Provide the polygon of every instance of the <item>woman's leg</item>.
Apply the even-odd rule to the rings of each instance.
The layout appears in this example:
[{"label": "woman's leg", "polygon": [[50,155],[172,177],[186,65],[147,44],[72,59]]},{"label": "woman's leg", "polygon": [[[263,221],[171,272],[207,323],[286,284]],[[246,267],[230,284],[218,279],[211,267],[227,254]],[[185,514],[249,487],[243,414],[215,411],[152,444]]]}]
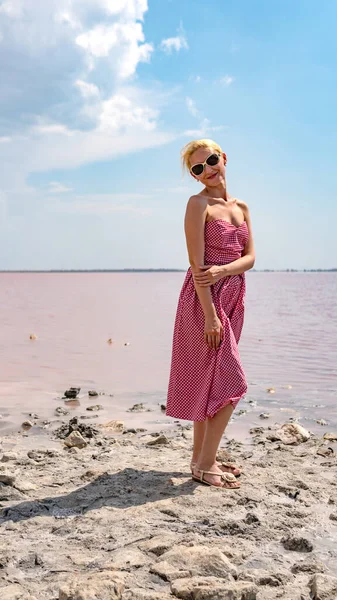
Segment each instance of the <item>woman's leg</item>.
[{"label": "woman's leg", "polygon": [[[199,477],[199,470],[212,471],[216,473],[222,474],[223,472],[216,463],[216,455],[223,434],[233,412],[233,406],[230,404],[221,409],[213,418],[207,418],[203,442],[199,458],[198,463],[194,471],[195,475]],[[218,475],[204,475],[205,480],[216,485],[221,485],[221,480]],[[239,483],[226,483],[225,487],[238,487]]]},{"label": "woman's leg", "polygon": [[206,427],[206,421],[199,422],[195,421],[193,425],[194,426],[193,437],[193,452],[191,464],[195,464],[198,462],[200,454],[202,449]]}]

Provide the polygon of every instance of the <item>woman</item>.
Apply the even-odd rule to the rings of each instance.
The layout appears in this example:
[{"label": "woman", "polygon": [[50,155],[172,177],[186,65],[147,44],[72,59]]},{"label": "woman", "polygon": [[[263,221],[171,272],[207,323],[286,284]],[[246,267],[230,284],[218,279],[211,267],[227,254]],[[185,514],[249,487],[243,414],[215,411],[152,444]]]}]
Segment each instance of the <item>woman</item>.
[{"label": "woman", "polygon": [[240,484],[235,478],[241,473],[234,465],[216,462],[216,454],[223,434],[234,409],[247,389],[246,379],[241,365],[238,346],[244,319],[245,272],[253,267],[255,258],[249,211],[246,203],[230,197],[227,192],[225,169],[227,160],[219,145],[211,140],[202,139],[190,142],[182,149],[182,162],[195,180],[204,186],[201,192],[193,196],[188,201],[185,218],[185,233],[190,265],[179,298],[173,338],[172,358],[166,414],[176,418],[194,421],[193,454],[191,464],[192,478],[212,486],[227,488],[238,488]]}]

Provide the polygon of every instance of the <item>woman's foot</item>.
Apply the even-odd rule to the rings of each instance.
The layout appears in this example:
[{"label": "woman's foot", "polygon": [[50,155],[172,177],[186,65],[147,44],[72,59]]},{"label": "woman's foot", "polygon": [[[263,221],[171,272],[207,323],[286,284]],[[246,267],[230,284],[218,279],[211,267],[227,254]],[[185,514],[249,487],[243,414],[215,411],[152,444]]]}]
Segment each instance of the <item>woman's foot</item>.
[{"label": "woman's foot", "polygon": [[[222,473],[228,473],[232,474],[236,477],[238,477],[241,475],[241,471],[234,465],[230,463],[226,463],[218,461],[215,462],[217,463],[215,463],[219,469],[221,469]],[[197,462],[192,461],[190,464],[190,469],[193,474],[193,469],[195,469]]]},{"label": "woman's foot", "polygon": [[192,476],[193,479],[202,483],[215,487],[226,488],[231,489],[235,489],[240,487],[240,483],[237,481],[232,473],[224,473],[216,462],[211,467],[206,469],[201,469],[198,465],[193,465]]}]

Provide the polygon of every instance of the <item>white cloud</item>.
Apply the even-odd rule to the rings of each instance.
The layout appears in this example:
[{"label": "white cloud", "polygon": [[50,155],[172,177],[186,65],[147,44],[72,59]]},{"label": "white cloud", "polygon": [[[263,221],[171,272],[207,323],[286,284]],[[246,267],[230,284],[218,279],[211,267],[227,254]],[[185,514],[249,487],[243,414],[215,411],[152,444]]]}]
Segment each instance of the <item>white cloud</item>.
[{"label": "white cloud", "polygon": [[145,39],[141,23],[137,22],[129,23],[116,23],[112,25],[98,25],[92,29],[80,35],[76,38],[76,44],[86,50],[91,57],[98,58],[108,57],[113,49],[117,49],[118,53],[117,63],[114,56],[113,63],[118,76],[122,78],[128,78],[134,74],[139,62],[149,62],[153,48],[152,44],[147,43],[143,43]]},{"label": "white cloud", "polygon": [[200,123],[198,128],[184,131],[182,135],[185,137],[196,138],[202,138],[206,137],[211,133],[221,131],[227,127],[222,125],[216,126],[212,126],[210,120],[204,117]]},{"label": "white cloud", "polygon": [[100,5],[105,8],[106,11],[112,15],[117,15],[123,13],[126,18],[137,20],[143,20],[145,12],[147,12],[148,8],[148,0],[97,0],[97,5]]},{"label": "white cloud", "polygon": [[[70,201],[64,202],[56,201],[48,205],[48,209],[52,212],[72,214],[93,215],[98,215],[116,213],[128,213],[137,216],[147,216],[152,213],[152,209],[148,207],[144,206],[144,201],[150,197],[143,194],[92,194],[76,196]],[[137,201],[142,203],[137,206]]]},{"label": "white cloud", "polygon": [[232,84],[235,78],[229,75],[226,75],[222,77],[217,81],[222,84],[228,86]]},{"label": "white cloud", "polygon": [[65,126],[61,124],[53,123],[55,124],[42,124],[34,126],[31,131],[39,134],[46,135],[51,135],[55,134],[60,135],[71,136],[73,133]]},{"label": "white cloud", "polygon": [[70,188],[65,186],[61,183],[56,181],[51,181],[53,182],[49,182],[47,190],[49,194],[59,194],[66,193],[72,191],[72,188]]},{"label": "white cloud", "polygon": [[200,138],[205,137],[212,132],[219,131],[225,128],[221,125],[217,126],[212,126],[210,120],[202,115],[201,111],[197,107],[194,101],[189,97],[185,97],[186,105],[189,112],[192,116],[200,121],[198,127],[184,131],[182,135],[185,137],[189,137]]},{"label": "white cloud", "polygon": [[196,117],[196,118],[200,117],[200,113],[196,106],[195,102],[189,97],[186,97],[186,105],[188,110],[192,116]]},{"label": "white cloud", "polygon": [[22,15],[23,9],[21,0],[6,0],[1,4],[0,9],[0,13],[2,13],[7,16],[14,19],[20,18]]},{"label": "white cloud", "polygon": [[194,83],[200,83],[201,81],[201,76],[199,75],[192,75],[194,76],[190,76],[189,80],[193,82]]},{"label": "white cloud", "polygon": [[94,84],[83,81],[78,79],[75,83],[84,98],[94,98],[99,96],[99,91],[98,87]]},{"label": "white cloud", "polygon": [[[2,178],[7,189],[10,190],[20,185],[25,189],[25,180],[29,173],[36,172],[42,172],[54,169],[70,169],[92,162],[111,159],[115,157],[164,144],[174,140],[176,135],[164,132],[157,131],[151,110],[145,107],[141,108],[136,106],[132,107],[132,103],[118,111],[118,104],[116,100],[103,105],[103,109],[98,126],[91,130],[64,130],[58,126],[52,126],[33,128],[33,135],[28,133],[26,140],[19,136],[13,137],[11,145],[5,144],[0,145],[0,160],[4,168]],[[132,120],[127,124],[127,114]]]},{"label": "white cloud", "polygon": [[146,106],[138,106],[133,104],[131,99],[123,95],[116,95],[102,103],[102,111],[99,117],[99,130],[104,131],[108,129],[113,129],[117,130],[122,128],[135,126],[140,127],[145,130],[152,130],[156,127],[155,119],[158,112]]},{"label": "white cloud", "polygon": [[168,38],[161,41],[160,48],[167,54],[171,54],[174,49],[177,53],[182,49],[187,49],[189,48],[186,36],[184,31],[182,25],[181,25],[178,31],[178,35],[174,37]]},{"label": "white cloud", "polygon": [[56,23],[60,23],[62,25],[68,26],[73,29],[79,29],[81,28],[81,24],[80,22],[72,12],[68,10],[63,10],[65,11],[59,11],[61,12],[55,14],[54,19]]},{"label": "white cloud", "polygon": [[6,196],[0,207],[3,226],[7,232],[14,227],[16,231],[25,231],[33,216],[49,210],[89,214],[103,214],[123,212],[130,214],[143,214],[145,201],[130,198],[126,201],[101,197],[77,197],[71,188],[57,180],[57,176],[51,174],[46,185],[32,184],[34,174],[61,169],[71,169],[95,162],[105,161],[168,143],[177,138],[176,133],[165,130],[161,124],[159,110],[176,91],[164,91],[159,82],[143,90],[135,76],[140,63],[150,60],[153,50],[151,40],[145,38],[143,19],[148,7],[147,0],[50,0],[46,1],[26,0],[21,2],[0,1],[0,19],[0,32],[2,57],[2,111],[0,123],[0,162],[2,166],[2,186]]},{"label": "white cloud", "polygon": [[[51,0],[39,3],[35,0],[7,0],[1,4],[0,30],[3,34],[3,87],[6,91],[2,98],[2,108],[7,108],[8,117],[2,117],[0,133],[0,152],[6,165],[6,181],[9,189],[19,181],[24,190],[24,178],[33,170],[44,171],[55,167],[66,168],[165,143],[173,138],[172,134],[157,132],[158,104],[163,101],[163,94],[151,94],[150,88],[145,91],[136,86],[125,87],[125,80],[134,75],[139,64],[150,59],[153,47],[145,38],[142,22],[148,7],[148,0]],[[21,67],[15,70],[14,57]],[[18,18],[8,19],[9,12]],[[11,84],[6,87],[6,74]]]}]

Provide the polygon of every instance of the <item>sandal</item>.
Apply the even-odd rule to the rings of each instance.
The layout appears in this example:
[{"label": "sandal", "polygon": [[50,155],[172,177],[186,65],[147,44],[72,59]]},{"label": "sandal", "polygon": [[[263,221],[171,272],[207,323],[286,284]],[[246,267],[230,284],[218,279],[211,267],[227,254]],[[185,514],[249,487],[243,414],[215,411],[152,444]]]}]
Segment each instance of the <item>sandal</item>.
[{"label": "sandal", "polygon": [[[220,461],[217,461],[219,468],[224,467],[227,469],[230,469],[229,474],[233,474],[236,478],[241,476],[241,472],[233,463],[229,463]],[[191,469],[192,475],[193,473],[193,469],[195,469],[197,463],[191,463],[190,467]],[[224,471],[224,473],[228,473],[228,471]]]},{"label": "sandal", "polygon": [[[229,489],[238,489],[240,486],[237,481],[234,475],[230,473],[226,473],[220,474],[216,472],[211,471],[199,470],[200,474],[200,477],[195,476],[192,471],[192,479],[198,482],[208,486],[213,487]],[[224,483],[219,485],[209,482],[204,479],[204,474],[209,474],[218,476]],[[236,483],[239,485],[233,486],[226,486],[226,483]]]}]

